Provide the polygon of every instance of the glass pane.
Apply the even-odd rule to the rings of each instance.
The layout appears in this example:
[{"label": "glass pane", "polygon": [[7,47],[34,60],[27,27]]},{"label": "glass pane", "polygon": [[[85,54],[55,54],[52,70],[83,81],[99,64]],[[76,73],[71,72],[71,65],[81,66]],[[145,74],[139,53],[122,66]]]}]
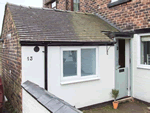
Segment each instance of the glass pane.
[{"label": "glass pane", "polygon": [[65,77],[69,76],[73,76],[77,75],[77,51],[63,51],[63,76]]},{"label": "glass pane", "polygon": [[74,6],[74,11],[79,11],[79,0],[74,0],[74,5],[73,8]]},{"label": "glass pane", "polygon": [[143,42],[142,40],[141,45],[141,64],[150,65],[150,41],[145,41]]},{"label": "glass pane", "polygon": [[79,7],[78,3],[74,3],[74,11],[79,11],[79,8],[78,5]]},{"label": "glass pane", "polygon": [[92,49],[81,49],[81,76],[96,75],[96,48]]}]

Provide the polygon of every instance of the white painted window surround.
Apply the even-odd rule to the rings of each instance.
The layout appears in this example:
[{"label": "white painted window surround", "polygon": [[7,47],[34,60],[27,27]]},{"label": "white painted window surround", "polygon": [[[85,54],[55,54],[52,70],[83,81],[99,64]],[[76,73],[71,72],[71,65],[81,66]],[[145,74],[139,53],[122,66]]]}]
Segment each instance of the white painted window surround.
[{"label": "white painted window surround", "polygon": [[52,3],[52,8],[55,9],[56,9],[56,1]]},{"label": "white painted window surround", "polygon": [[146,36],[150,36],[150,33],[146,33],[144,34],[136,34],[135,33],[134,38],[137,38],[137,68],[148,69],[150,69],[150,65],[142,64],[141,63],[141,37]]},{"label": "white painted window surround", "polygon": [[111,3],[119,1],[120,0],[111,0]]},{"label": "white painted window surround", "polygon": [[[98,74],[98,47],[61,47],[61,84],[67,84],[81,82],[85,81],[96,80],[100,79],[99,75]],[[64,55],[63,53],[67,51],[76,51],[77,53],[77,62],[76,60],[77,64],[76,63],[77,67],[77,75],[72,76],[68,76],[64,77],[63,67]],[[81,57],[84,55],[80,52],[83,50],[87,50],[88,48],[88,50],[92,49],[96,49],[96,63],[95,65],[96,71],[92,71],[95,69],[92,69],[92,65],[88,72],[92,72],[95,74],[90,75],[82,76],[81,67],[83,70],[87,71],[88,70],[84,67],[82,68],[83,64],[82,66],[81,63],[86,65],[86,64],[82,62],[86,61],[88,57],[84,59],[84,61],[80,61],[83,59]],[[86,53],[87,52],[83,53],[86,54]],[[91,57],[93,56],[88,56],[90,57]],[[88,61],[90,60],[89,58]]]}]

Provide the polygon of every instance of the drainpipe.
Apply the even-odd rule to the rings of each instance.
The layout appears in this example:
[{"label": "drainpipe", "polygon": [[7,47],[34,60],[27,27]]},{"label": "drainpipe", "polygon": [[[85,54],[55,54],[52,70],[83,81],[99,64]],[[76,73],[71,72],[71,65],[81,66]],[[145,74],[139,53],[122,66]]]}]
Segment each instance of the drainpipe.
[{"label": "drainpipe", "polygon": [[67,7],[67,0],[65,0],[65,6],[66,10],[68,10]]},{"label": "drainpipe", "polygon": [[46,43],[44,47],[45,51],[44,49],[45,53],[44,51],[44,57],[45,63],[44,61],[45,69],[45,89],[48,90],[48,78],[47,67],[48,69],[47,63],[48,59],[47,58],[47,52],[48,54],[47,50],[48,46]]},{"label": "drainpipe", "polygon": [[73,11],[73,0],[71,0],[71,11]]}]

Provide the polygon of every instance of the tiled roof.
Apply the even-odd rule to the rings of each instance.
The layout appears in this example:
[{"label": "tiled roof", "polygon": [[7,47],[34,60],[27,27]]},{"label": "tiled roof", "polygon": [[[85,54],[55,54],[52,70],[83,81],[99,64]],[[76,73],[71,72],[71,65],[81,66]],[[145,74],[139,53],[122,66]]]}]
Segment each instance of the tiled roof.
[{"label": "tiled roof", "polygon": [[59,98],[52,94],[48,92],[42,88],[35,84],[29,81],[27,81],[22,84],[22,88],[26,91],[32,96],[41,104],[48,110],[53,113],[81,113],[83,112],[79,110],[72,106],[68,103]]},{"label": "tiled roof", "polygon": [[20,6],[11,4],[7,4],[8,8],[9,8],[13,18],[18,34],[20,38],[20,41],[66,41],[71,42],[69,41],[76,42],[110,42],[114,41],[112,40],[101,32],[102,31],[110,31],[117,32],[118,30],[110,25],[108,23],[101,19],[97,16],[93,14],[78,13],[69,11],[64,11],[48,9],[44,9],[27,7]]}]

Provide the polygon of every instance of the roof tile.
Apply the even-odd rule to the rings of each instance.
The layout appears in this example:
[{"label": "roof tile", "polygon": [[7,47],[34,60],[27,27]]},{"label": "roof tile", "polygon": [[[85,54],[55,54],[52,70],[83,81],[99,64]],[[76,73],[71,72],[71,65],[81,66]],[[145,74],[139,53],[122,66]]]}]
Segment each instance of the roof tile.
[{"label": "roof tile", "polygon": [[[65,41],[88,42],[92,41],[93,42],[110,42],[114,41],[112,40],[101,32],[102,31],[118,31],[117,29],[113,27],[103,20],[101,19],[97,16],[93,14],[88,14],[71,12],[54,10],[35,8],[31,8],[25,7],[9,4],[7,4],[10,10],[14,20],[18,33],[20,37],[20,41],[27,41],[25,40],[32,41]],[[24,31],[26,32],[21,32]]]}]

